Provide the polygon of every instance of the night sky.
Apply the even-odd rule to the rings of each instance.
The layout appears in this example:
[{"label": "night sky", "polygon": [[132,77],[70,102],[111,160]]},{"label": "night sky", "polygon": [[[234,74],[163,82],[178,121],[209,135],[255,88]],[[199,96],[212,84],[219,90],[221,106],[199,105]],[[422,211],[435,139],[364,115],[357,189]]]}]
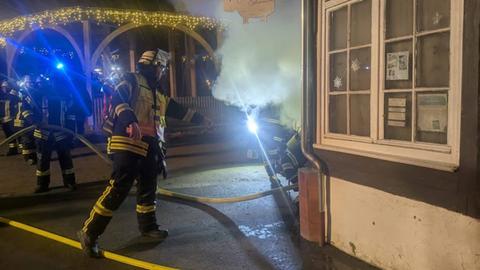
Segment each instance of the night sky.
[{"label": "night sky", "polygon": [[131,0],[127,1],[109,0],[44,0],[40,1],[36,0],[0,0],[0,20],[6,19],[25,14],[28,14],[56,8],[74,6],[91,6],[102,7],[125,8],[148,10],[163,10],[174,11],[173,5],[167,0]]}]

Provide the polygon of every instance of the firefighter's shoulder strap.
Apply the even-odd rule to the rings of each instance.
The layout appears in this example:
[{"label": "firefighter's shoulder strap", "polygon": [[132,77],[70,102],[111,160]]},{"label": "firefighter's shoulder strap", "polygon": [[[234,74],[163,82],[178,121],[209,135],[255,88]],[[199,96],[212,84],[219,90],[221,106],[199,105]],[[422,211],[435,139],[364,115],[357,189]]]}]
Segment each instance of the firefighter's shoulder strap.
[{"label": "firefighter's shoulder strap", "polygon": [[[130,107],[134,107],[137,101],[138,97],[138,90],[137,75],[133,73],[125,73],[122,80],[115,88],[114,91],[118,91],[118,89],[124,85],[127,85],[129,91],[126,103],[128,103]],[[113,129],[116,118],[115,109],[112,105],[108,110],[104,118],[102,125],[102,129],[106,134],[109,138],[113,133]]]}]

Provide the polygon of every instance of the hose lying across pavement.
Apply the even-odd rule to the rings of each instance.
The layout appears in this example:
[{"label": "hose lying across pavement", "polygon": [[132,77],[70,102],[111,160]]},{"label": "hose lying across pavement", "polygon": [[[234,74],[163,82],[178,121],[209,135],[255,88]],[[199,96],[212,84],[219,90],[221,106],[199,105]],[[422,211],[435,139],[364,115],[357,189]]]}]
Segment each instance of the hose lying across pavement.
[{"label": "hose lying across pavement", "polygon": [[[24,224],[1,217],[0,218],[0,222],[32,233],[41,236],[64,244],[81,250],[81,244],[77,241],[43,230]],[[151,263],[145,261],[139,260],[121,255],[107,251],[101,251],[103,257],[114,261],[144,269],[163,270],[171,270],[177,268],[172,268]]]},{"label": "hose lying across pavement", "polygon": [[[175,192],[165,189],[157,188],[157,194],[181,199],[190,201],[206,203],[231,203],[251,200],[270,195],[278,191],[295,189],[298,185],[289,185],[289,186],[277,188],[262,192],[238,197],[222,198],[200,197]],[[50,232],[24,224],[1,217],[0,218],[0,222],[41,236],[67,245],[81,250],[81,246],[79,242]],[[128,257],[107,251],[102,251],[103,257],[111,260],[144,269],[152,269],[165,270],[176,269]],[[104,161],[109,165],[112,165],[112,161],[107,157],[93,144],[84,137],[69,130],[56,126],[46,126],[47,129],[69,133],[79,140],[99,156]],[[0,143],[0,147],[35,129],[35,126],[30,126],[15,133],[11,136]]]},{"label": "hose lying across pavement", "polygon": [[[270,195],[278,191],[284,190],[285,191],[294,189],[298,186],[296,184],[277,188],[266,191],[238,197],[221,198],[203,197],[194,196],[186,194],[179,193],[165,189],[157,188],[157,194],[165,196],[177,198],[190,201],[206,203],[230,203],[239,202],[256,199]],[[112,165],[112,161],[108,157],[102,153],[102,151],[84,137],[69,130],[58,126],[49,125],[44,127],[51,130],[64,132],[69,134],[75,137],[94,152],[104,161],[109,165]],[[15,133],[0,143],[0,147],[33,130],[37,127],[34,126],[30,126]]]}]

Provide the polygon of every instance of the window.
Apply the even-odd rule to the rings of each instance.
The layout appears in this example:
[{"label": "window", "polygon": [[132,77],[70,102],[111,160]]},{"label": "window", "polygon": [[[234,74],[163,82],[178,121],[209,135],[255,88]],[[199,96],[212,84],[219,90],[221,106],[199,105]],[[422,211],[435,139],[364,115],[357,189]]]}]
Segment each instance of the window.
[{"label": "window", "polygon": [[458,166],[461,82],[461,60],[463,1],[437,0],[334,0],[325,2],[320,9],[323,15],[320,37],[321,42],[319,67],[321,82],[319,86],[321,101],[319,122],[320,130],[316,147],[330,150],[339,151],[447,170],[452,170]]}]

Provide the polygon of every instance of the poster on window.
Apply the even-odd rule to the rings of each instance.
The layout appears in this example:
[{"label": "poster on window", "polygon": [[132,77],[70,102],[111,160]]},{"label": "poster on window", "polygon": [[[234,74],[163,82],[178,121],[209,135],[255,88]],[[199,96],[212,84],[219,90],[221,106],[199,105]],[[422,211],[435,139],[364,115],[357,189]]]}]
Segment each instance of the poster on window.
[{"label": "poster on window", "polygon": [[387,62],[386,75],[386,80],[409,80],[409,51],[402,51],[404,52],[387,53],[387,59],[386,64]]},{"label": "poster on window", "polygon": [[418,94],[417,99],[417,115],[418,113],[417,122],[417,126],[419,131],[433,132],[440,132],[442,133],[447,132],[448,114],[448,99],[447,94],[433,94]]}]

